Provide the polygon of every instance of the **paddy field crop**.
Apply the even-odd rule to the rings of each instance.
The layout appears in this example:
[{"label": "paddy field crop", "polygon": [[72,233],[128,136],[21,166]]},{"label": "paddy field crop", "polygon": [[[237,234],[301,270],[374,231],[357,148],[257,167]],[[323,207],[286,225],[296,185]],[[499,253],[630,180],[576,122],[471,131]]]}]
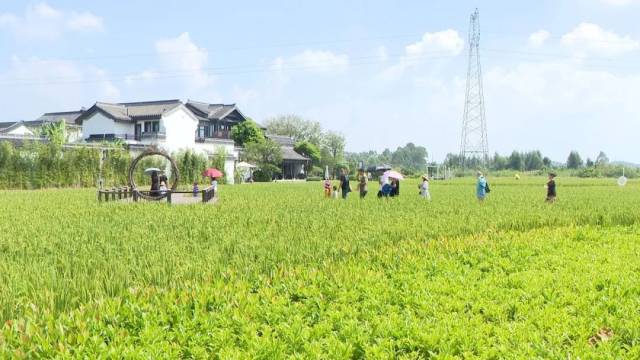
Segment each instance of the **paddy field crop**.
[{"label": "paddy field crop", "polygon": [[321,183],[254,184],[222,187],[219,201],[214,205],[169,206],[163,203],[98,203],[93,190],[1,191],[0,200],[0,358],[198,358],[245,359],[316,358],[336,359],[563,358],[640,358],[640,183],[632,182],[622,189],[609,180],[558,179],[558,203],[546,204],[543,178],[491,180],[491,197],[482,205],[475,200],[473,178],[431,183],[432,202],[418,198],[417,181],[403,181],[400,198],[379,200],[372,193],[363,202],[355,196],[346,201],[322,199]]}]

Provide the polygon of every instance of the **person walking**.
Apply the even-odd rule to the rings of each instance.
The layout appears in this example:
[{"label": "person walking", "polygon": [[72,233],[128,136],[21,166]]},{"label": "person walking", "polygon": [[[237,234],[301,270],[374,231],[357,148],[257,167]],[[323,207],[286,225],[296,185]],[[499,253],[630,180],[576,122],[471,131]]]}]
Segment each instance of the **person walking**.
[{"label": "person walking", "polygon": [[478,170],[477,174],[476,193],[477,198],[480,202],[484,201],[487,195],[488,191],[488,186],[487,181],[482,172]]},{"label": "person walking", "polygon": [[332,194],[332,188],[330,179],[327,176],[324,180],[324,185],[323,183],[324,188],[324,192],[325,198],[331,198]]},{"label": "person walking", "polygon": [[548,181],[546,185],[547,189],[547,194],[546,201],[547,203],[551,203],[555,202],[557,194],[556,191],[556,186],[555,179],[557,175],[553,172],[548,174]]},{"label": "person walking", "polygon": [[366,196],[368,192],[368,178],[363,169],[360,169],[359,171],[358,184],[358,188],[360,196],[360,199],[364,199]]},{"label": "person walking", "polygon": [[420,191],[420,195],[424,198],[430,202],[431,198],[429,190],[429,179],[427,175],[423,175],[421,184],[419,186]]},{"label": "person walking", "polygon": [[340,182],[340,189],[342,194],[342,198],[346,200],[348,196],[349,192],[351,192],[351,186],[350,188],[349,178],[347,174],[346,169],[343,168],[341,171]]}]

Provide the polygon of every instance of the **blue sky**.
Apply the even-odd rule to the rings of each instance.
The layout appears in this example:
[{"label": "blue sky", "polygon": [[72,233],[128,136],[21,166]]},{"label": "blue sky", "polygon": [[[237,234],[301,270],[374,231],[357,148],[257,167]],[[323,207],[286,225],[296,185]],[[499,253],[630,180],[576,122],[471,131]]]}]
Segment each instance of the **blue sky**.
[{"label": "blue sky", "polygon": [[640,90],[640,31],[636,24],[640,0],[495,1],[330,1],[314,2],[288,1],[131,1],[124,5],[101,1],[50,1],[44,2],[3,2],[0,6],[0,96],[2,121],[32,119],[47,111],[74,110],[98,101],[130,101],[178,98],[238,104],[242,111],[259,122],[278,114],[295,113],[322,123],[324,127],[344,133],[350,151],[393,149],[410,141],[427,147],[433,158],[440,161],[447,152],[458,152],[463,108],[468,20],[475,7],[480,7],[482,32],[481,48],[490,150],[501,152],[538,149],[563,162],[572,148],[593,159],[601,149],[614,159],[640,162],[640,151],[636,145],[640,131],[640,117],[636,97]]}]

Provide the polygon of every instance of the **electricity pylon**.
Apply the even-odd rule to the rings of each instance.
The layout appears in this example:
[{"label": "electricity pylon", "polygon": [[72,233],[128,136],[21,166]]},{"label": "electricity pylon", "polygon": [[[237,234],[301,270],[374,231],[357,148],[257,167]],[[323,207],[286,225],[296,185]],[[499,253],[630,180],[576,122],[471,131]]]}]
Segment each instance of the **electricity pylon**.
[{"label": "electricity pylon", "polygon": [[483,165],[487,163],[489,156],[485,110],[482,80],[482,74],[479,51],[480,43],[480,31],[479,12],[477,8],[470,18],[469,37],[469,53],[465,103],[462,132],[460,151],[461,165],[464,169],[465,165],[465,161],[468,157],[475,158],[479,158]]}]

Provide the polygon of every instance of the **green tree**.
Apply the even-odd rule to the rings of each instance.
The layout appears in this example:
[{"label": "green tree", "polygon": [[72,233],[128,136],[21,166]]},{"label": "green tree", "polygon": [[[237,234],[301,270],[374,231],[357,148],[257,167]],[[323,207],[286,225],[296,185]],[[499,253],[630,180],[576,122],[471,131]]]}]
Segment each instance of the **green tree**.
[{"label": "green tree", "polygon": [[264,135],[262,131],[255,122],[249,119],[234,126],[231,131],[231,137],[235,142],[238,146],[243,146],[247,143],[254,142],[259,142],[264,141]]},{"label": "green tree", "polygon": [[322,128],[319,122],[307,120],[298,115],[292,114],[282,115],[268,119],[265,122],[268,134],[286,136],[291,137],[296,142],[306,141],[311,143],[318,147],[322,145],[324,137],[323,135]]},{"label": "green tree", "polygon": [[282,149],[278,143],[267,138],[265,141],[261,142],[248,143],[245,147],[244,156],[246,160],[257,165],[266,178],[271,179],[275,173],[276,174],[280,172],[280,166],[282,163]]},{"label": "green tree", "polygon": [[343,159],[344,153],[345,142],[344,137],[342,134],[332,131],[328,131],[324,136],[324,142],[322,145],[322,149],[325,150],[322,154],[323,163],[331,164],[334,166]]},{"label": "green tree", "polygon": [[533,170],[538,170],[542,169],[544,165],[541,152],[539,151],[530,151],[532,152],[527,152],[524,156],[524,161],[526,170],[532,171]]},{"label": "green tree", "polygon": [[583,165],[583,161],[578,152],[576,151],[571,151],[569,156],[567,160],[567,168],[572,169],[578,169],[582,167]]},{"label": "green tree", "polygon": [[55,122],[50,122],[43,125],[40,130],[40,134],[45,137],[53,144],[59,147],[63,145],[67,140],[65,123],[64,120],[62,120]]},{"label": "green tree", "polygon": [[522,171],[524,168],[524,162],[521,153],[517,151],[513,151],[511,155],[509,157],[508,163],[508,167],[513,170]]},{"label": "green tree", "polygon": [[307,141],[301,141],[295,144],[294,150],[299,153],[311,159],[313,165],[315,166],[319,165],[321,157],[321,153],[317,146]]},{"label": "green tree", "polygon": [[504,157],[500,155],[496,152],[492,160],[492,165],[493,169],[498,170],[503,170],[507,168],[508,164],[508,160]]},{"label": "green tree", "polygon": [[426,159],[428,154],[426,148],[411,143],[407,143],[404,147],[398,147],[391,157],[391,164],[400,168],[409,173],[424,172],[427,164]]},{"label": "green tree", "polygon": [[544,167],[549,168],[552,166],[552,162],[550,158],[545,156],[543,159],[543,163]]},{"label": "green tree", "polygon": [[608,165],[609,163],[609,159],[606,154],[602,151],[601,150],[598,156],[597,156],[595,164],[599,167],[604,167]]}]

